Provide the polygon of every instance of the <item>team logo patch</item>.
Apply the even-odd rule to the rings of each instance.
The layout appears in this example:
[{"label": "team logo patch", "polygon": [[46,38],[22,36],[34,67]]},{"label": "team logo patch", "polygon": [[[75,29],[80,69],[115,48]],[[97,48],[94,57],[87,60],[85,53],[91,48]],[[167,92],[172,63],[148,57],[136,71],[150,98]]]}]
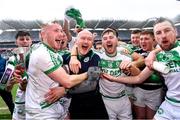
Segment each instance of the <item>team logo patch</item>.
[{"label": "team logo patch", "polygon": [[87,56],[84,60],[84,62],[88,62],[90,58],[88,57]]},{"label": "team logo patch", "polygon": [[161,108],[159,108],[157,112],[159,114],[163,114],[164,112],[165,111]]},{"label": "team logo patch", "polygon": [[167,60],[172,59],[173,55],[172,53],[168,53],[166,54]]}]

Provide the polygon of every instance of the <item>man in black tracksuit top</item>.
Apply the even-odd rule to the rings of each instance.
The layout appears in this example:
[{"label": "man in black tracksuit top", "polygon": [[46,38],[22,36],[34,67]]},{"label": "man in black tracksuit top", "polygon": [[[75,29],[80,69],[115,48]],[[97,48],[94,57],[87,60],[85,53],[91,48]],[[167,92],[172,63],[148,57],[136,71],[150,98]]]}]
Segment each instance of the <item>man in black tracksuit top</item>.
[{"label": "man in black tracksuit top", "polygon": [[[69,106],[70,118],[73,119],[108,119],[108,116],[100,93],[99,92],[99,81],[97,80],[92,80],[90,81],[86,80],[84,81],[78,85],[70,89],[69,93],[72,99],[71,98],[70,108]],[[88,71],[89,67],[96,66],[98,66],[98,62],[100,59],[100,57],[91,50],[91,44],[93,44],[93,39],[91,40],[92,35],[89,31],[85,30],[80,33],[77,39],[78,45],[77,49],[79,54],[77,56],[78,59],[81,63],[81,67],[78,74],[83,73]],[[71,56],[70,54],[65,54],[63,57],[63,64],[69,64],[69,63]],[[78,90],[77,90],[79,86],[83,85],[82,86],[84,85],[84,87],[82,87]],[[72,70],[71,72],[70,70],[70,74],[73,74]],[[90,90],[89,88],[90,86]]]}]

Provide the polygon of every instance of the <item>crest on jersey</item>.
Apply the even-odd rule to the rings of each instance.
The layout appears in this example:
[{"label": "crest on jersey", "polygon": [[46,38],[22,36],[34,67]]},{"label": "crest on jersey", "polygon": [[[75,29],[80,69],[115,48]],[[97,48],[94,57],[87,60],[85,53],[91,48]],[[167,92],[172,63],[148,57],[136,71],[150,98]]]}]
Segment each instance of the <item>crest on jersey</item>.
[{"label": "crest on jersey", "polygon": [[87,56],[84,60],[84,62],[88,62],[90,58],[88,57]]}]

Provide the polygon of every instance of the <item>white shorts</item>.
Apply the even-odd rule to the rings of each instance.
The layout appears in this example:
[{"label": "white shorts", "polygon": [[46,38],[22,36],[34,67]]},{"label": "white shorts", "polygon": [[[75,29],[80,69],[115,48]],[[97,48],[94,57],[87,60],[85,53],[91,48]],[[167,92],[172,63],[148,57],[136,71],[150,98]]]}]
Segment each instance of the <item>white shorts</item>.
[{"label": "white shorts", "polygon": [[132,117],[131,104],[128,97],[126,96],[122,96],[124,97],[113,99],[115,98],[111,99],[113,98],[107,98],[102,96],[106,109],[108,113],[108,115],[110,120],[117,120],[115,119],[124,120],[132,120]]},{"label": "white shorts", "polygon": [[161,88],[154,90],[145,90],[138,87],[135,87],[133,91],[134,95],[136,98],[137,99],[133,101],[133,104],[140,107],[144,107],[147,106],[151,109],[155,111],[157,110],[162,102],[162,88]]},{"label": "white shorts", "polygon": [[134,85],[126,84],[126,93],[130,99],[131,98],[133,101],[134,99],[134,94],[133,93]]},{"label": "white shorts", "polygon": [[25,104],[16,104],[15,102],[15,105],[12,117],[13,120],[25,120]]},{"label": "white shorts", "polygon": [[67,115],[67,113],[62,105],[58,102],[55,103],[50,106],[43,109],[35,110],[37,109],[31,110],[33,109],[26,109],[26,120],[60,120],[64,119]]},{"label": "white shorts", "polygon": [[170,103],[166,100],[161,104],[161,105],[157,111],[154,117],[154,119],[159,120],[180,120],[180,106],[176,106]]},{"label": "white shorts", "polygon": [[68,112],[69,112],[69,107],[71,102],[71,98],[63,97],[59,100],[59,101],[62,106],[63,106],[65,111]]}]

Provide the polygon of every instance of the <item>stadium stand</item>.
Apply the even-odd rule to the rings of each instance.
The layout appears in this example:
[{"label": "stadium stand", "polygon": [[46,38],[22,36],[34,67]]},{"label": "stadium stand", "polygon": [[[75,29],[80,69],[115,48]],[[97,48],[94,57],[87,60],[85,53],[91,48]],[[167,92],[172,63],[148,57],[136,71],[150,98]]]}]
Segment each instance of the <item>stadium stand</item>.
[{"label": "stadium stand", "polygon": [[[142,29],[152,29],[152,27],[156,18],[150,18],[148,19],[143,21],[125,20],[91,20],[85,21],[86,25],[86,28],[90,30],[92,33],[95,32],[97,33],[95,40],[101,40],[101,36],[100,36],[103,30],[108,27],[112,27],[118,30],[119,36],[121,40],[127,42],[130,40],[130,36],[131,30],[139,28]],[[0,23],[0,30],[2,31],[0,34],[0,49],[11,48],[15,47],[14,40],[15,42],[15,38],[14,37],[17,31],[20,30],[25,30],[29,31],[33,39],[33,41],[34,43],[39,42],[39,32],[40,28],[43,23],[42,21],[38,20],[31,21],[15,20],[1,20]],[[173,19],[172,19],[175,24],[177,28],[178,34],[178,39],[180,36],[180,15],[178,15]],[[74,34],[73,31],[74,25],[75,27],[75,22],[72,22],[70,27],[72,35]],[[63,20],[59,20],[60,24],[63,24]]]}]

